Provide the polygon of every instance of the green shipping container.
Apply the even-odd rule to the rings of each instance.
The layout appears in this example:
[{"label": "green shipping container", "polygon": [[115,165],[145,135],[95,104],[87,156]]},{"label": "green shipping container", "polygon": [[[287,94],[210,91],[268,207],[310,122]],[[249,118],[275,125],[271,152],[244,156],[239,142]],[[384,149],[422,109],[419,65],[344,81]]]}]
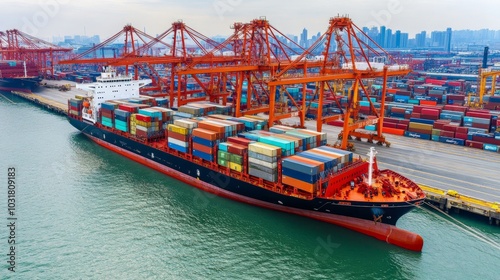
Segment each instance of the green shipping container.
[{"label": "green shipping container", "polygon": [[222,166],[227,167],[229,166],[229,162],[227,160],[220,158],[218,158],[218,164]]},{"label": "green shipping container", "polygon": [[230,154],[227,152],[220,150],[218,152],[218,157],[219,159],[228,160],[230,159]]},{"label": "green shipping container", "polygon": [[229,153],[230,157],[229,161],[237,164],[243,164],[243,157],[235,154],[230,154]]}]

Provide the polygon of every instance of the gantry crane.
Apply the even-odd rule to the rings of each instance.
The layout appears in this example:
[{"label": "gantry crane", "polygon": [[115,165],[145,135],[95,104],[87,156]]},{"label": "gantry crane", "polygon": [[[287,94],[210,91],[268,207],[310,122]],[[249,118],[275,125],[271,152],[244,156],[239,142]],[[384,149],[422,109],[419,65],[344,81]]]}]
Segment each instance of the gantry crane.
[{"label": "gantry crane", "polygon": [[[347,17],[336,17],[331,19],[327,31],[320,36],[315,43],[292,63],[277,73],[269,83],[272,101],[274,99],[275,89],[278,86],[294,84],[305,84],[310,82],[319,83],[317,129],[321,131],[323,123],[333,120],[344,119],[343,132],[339,136],[342,140],[341,149],[348,149],[348,138],[355,137],[359,139],[363,138],[369,141],[376,141],[380,144],[388,144],[382,133],[387,77],[407,75],[410,71],[409,67],[405,65],[387,65],[394,62],[391,56],[372,40]],[[323,117],[324,87],[337,80],[351,80],[353,85],[348,97],[348,104],[342,115]],[[361,88],[366,95],[368,91],[364,85],[364,81],[375,78],[383,78],[382,94],[380,104],[380,110],[376,109],[370,98],[366,98],[370,104],[371,109],[375,114],[375,118],[361,120],[359,113],[359,92]],[[304,71],[301,77],[287,77],[286,73],[297,63],[318,48],[322,48],[321,64],[318,75],[313,75]],[[358,129],[371,124],[377,124],[377,130],[376,134],[358,131]],[[371,57],[385,57],[385,63],[375,63],[371,61]],[[271,126],[277,119],[271,106],[269,121]]]},{"label": "gantry crane", "polygon": [[[285,66],[289,69],[286,75],[291,76],[306,72],[321,65],[321,61],[314,61],[302,60],[295,63],[292,67],[288,67],[295,57],[303,53],[304,49],[270,24],[263,16],[248,23],[237,22],[233,25],[234,33],[217,48],[212,50],[205,58],[213,57],[223,48],[230,49],[228,59],[222,62],[202,65],[194,63],[188,66],[186,70],[180,71],[178,75],[198,75],[212,73],[218,73],[218,80],[222,82],[217,85],[219,91],[227,92],[226,84],[231,84],[234,89],[235,105],[235,116],[249,114],[268,113],[271,109],[276,113],[276,109],[280,110],[279,118],[286,118],[303,114],[305,103],[294,99],[283,86],[278,90],[282,96],[286,96],[295,111],[288,110],[288,104],[276,99],[276,95],[270,91],[268,84],[271,78]],[[243,104],[244,86],[246,86],[247,101]],[[303,83],[303,97],[306,93],[306,85]]]},{"label": "gantry crane", "polygon": [[484,105],[483,102],[483,98],[485,94],[486,96],[487,91],[486,89],[487,81],[490,77],[491,79],[491,85],[490,96],[494,96],[496,89],[496,81],[498,77],[499,75],[500,77],[500,71],[498,70],[494,71],[489,68],[482,68],[479,73],[479,77],[478,99],[478,107],[482,107]]},{"label": "gantry crane", "polygon": [[0,57],[4,60],[21,60],[35,64],[40,71],[42,75],[54,75],[54,65],[64,58],[68,57],[74,49],[68,48],[63,48],[15,29],[4,32],[0,32]]}]

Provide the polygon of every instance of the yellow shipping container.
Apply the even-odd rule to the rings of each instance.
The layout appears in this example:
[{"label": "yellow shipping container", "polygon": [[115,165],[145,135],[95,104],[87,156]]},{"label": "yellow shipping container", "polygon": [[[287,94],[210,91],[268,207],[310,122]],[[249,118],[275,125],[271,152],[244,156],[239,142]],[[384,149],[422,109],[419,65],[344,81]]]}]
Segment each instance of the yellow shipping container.
[{"label": "yellow shipping container", "polygon": [[190,131],[186,128],[181,127],[171,124],[168,125],[168,130],[171,131],[184,135],[188,135],[188,131]]},{"label": "yellow shipping container", "polygon": [[229,165],[230,169],[240,172],[242,171],[242,166],[238,164],[231,162],[229,162]]},{"label": "yellow shipping container", "polygon": [[136,120],[137,125],[138,125],[146,127],[151,127],[152,125],[152,123],[150,122],[146,122],[138,120]]},{"label": "yellow shipping container", "polygon": [[420,123],[412,122],[409,123],[409,128],[421,129],[422,130],[427,130],[431,131],[433,129],[433,125]]},{"label": "yellow shipping container", "polygon": [[281,148],[271,145],[258,142],[254,142],[256,143],[250,143],[248,147],[249,151],[255,152],[261,154],[272,157],[278,156],[281,149]]}]

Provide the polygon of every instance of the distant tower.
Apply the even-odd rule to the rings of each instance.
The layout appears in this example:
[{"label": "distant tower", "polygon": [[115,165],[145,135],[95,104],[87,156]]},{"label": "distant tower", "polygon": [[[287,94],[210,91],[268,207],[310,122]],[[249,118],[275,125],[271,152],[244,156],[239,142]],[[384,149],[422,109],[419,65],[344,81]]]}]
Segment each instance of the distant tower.
[{"label": "distant tower", "polygon": [[386,47],[385,43],[386,33],[386,27],[384,26],[382,26],[380,27],[379,40],[378,42],[379,44],[382,48]]},{"label": "distant tower", "polygon": [[389,48],[395,47],[392,44],[392,39],[393,41],[392,35],[393,37],[392,33],[392,29],[388,28],[386,30],[386,36],[384,42],[385,40],[384,47]]},{"label": "distant tower", "polygon": [[306,28],[304,28],[302,33],[301,36],[300,45],[305,48],[308,48],[308,32]]},{"label": "distant tower", "polygon": [[445,51],[449,53],[451,52],[451,44],[452,30],[451,28],[447,28],[446,30],[445,39]]},{"label": "distant tower", "polygon": [[397,48],[401,48],[401,32],[400,30],[396,30],[395,35],[395,43],[394,47]]}]

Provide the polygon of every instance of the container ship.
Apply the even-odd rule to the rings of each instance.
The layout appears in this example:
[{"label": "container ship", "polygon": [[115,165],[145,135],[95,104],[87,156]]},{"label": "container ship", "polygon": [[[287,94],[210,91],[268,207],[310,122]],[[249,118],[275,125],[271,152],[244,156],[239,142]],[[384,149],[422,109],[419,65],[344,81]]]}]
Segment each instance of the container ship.
[{"label": "container ship", "polygon": [[167,108],[166,99],[143,96],[139,94],[140,89],[152,80],[134,80],[129,76],[118,75],[113,69],[106,69],[95,83],[77,84],[78,88],[85,90],[88,94],[68,100],[68,119],[71,124],[99,145],[200,189],[224,197],[258,206],[295,214],[343,226],[412,250],[421,250],[423,243],[420,236],[395,227],[397,220],[425,200],[425,194],[416,183],[393,171],[378,169],[373,148],[367,158],[327,145],[325,133],[276,125],[267,129],[267,120],[256,116],[234,117],[230,115],[232,107],[213,103],[192,103],[179,107],[177,111]]},{"label": "container ship", "polygon": [[17,60],[0,60],[0,90],[10,91],[17,90],[15,91],[31,92],[36,89],[42,79],[38,68],[35,64]]}]

